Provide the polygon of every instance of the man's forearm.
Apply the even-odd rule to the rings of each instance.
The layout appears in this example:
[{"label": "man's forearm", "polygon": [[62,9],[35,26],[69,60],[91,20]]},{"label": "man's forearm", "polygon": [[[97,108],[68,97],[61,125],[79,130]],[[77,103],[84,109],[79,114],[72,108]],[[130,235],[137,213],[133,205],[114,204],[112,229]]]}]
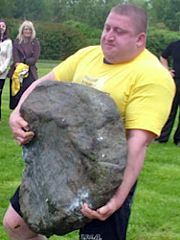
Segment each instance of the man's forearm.
[{"label": "man's forearm", "polygon": [[145,156],[148,144],[152,141],[153,137],[156,137],[151,133],[146,131],[138,130],[130,130],[128,134],[128,156],[126,169],[125,169],[122,183],[121,184],[113,198],[117,204],[118,209],[123,203],[127,197],[131,189],[135,183],[143,167],[144,163]]}]

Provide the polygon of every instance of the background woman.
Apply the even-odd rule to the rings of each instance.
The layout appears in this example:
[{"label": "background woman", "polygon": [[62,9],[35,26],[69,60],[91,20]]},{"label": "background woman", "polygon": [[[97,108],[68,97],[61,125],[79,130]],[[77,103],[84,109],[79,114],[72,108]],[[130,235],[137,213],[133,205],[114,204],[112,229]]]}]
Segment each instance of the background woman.
[{"label": "background woman", "polygon": [[12,55],[12,42],[8,35],[8,33],[7,26],[5,21],[1,19],[0,22],[0,121],[1,119],[1,111],[2,93],[3,89],[6,77],[7,77],[8,69],[8,67],[10,63]]},{"label": "background woman", "polygon": [[[33,82],[38,78],[37,73],[37,69],[36,64],[40,55],[40,45],[38,39],[36,39],[36,32],[32,22],[30,21],[24,21],[19,28],[19,32],[16,39],[13,44],[13,63],[11,67],[10,71],[8,75],[11,79],[10,84],[10,109],[14,109],[17,105],[21,96],[23,93],[31,84]],[[19,91],[15,96],[12,93],[12,78],[14,71],[20,63],[23,63],[29,66],[29,71],[28,76],[24,78]]]}]

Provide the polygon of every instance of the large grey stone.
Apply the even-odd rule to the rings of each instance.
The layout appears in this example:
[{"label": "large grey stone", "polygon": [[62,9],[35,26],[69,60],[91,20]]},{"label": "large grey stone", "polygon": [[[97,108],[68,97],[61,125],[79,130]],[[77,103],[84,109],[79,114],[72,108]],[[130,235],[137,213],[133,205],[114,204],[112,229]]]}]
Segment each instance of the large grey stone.
[{"label": "large grey stone", "polygon": [[35,136],[31,142],[23,146],[23,157],[25,161],[25,169],[23,175],[20,191],[20,204],[22,213],[25,220],[33,231],[47,235],[62,235],[79,228],[91,220],[83,216],[80,211],[82,205],[85,201],[94,209],[104,205],[112,196],[121,182],[127,158],[127,147],[124,130],[116,105],[109,95],[89,87],[78,84],[57,82],[58,81],[46,81],[35,88],[35,89],[25,101],[20,110],[23,117],[28,121],[30,128],[35,132]]}]

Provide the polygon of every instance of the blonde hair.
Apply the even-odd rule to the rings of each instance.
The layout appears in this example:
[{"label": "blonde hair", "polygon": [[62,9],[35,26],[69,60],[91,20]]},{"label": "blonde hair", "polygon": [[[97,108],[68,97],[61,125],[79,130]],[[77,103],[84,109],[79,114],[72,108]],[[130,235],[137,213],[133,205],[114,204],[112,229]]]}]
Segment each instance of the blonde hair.
[{"label": "blonde hair", "polygon": [[33,23],[31,21],[27,21],[27,20],[23,22],[20,26],[18,32],[17,39],[18,39],[20,43],[24,40],[23,31],[25,27],[27,27],[31,29],[32,31],[31,40],[30,38],[31,42],[34,38],[35,40],[36,35],[36,33]]}]

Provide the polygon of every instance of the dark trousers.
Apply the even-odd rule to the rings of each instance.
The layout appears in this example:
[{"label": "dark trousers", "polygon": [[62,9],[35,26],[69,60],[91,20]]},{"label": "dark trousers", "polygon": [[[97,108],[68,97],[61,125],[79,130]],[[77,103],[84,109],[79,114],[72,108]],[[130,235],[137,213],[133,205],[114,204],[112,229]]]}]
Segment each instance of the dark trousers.
[{"label": "dark trousers", "polygon": [[11,110],[15,109],[22,95],[26,90],[35,80],[33,77],[32,73],[31,72],[30,70],[29,73],[28,77],[23,79],[23,82],[19,91],[15,96],[12,96],[12,91],[11,87],[12,83],[12,79],[10,79],[10,108]]},{"label": "dark trousers", "polygon": [[174,141],[175,144],[180,143],[180,79],[178,80],[176,80],[176,92],[172,106],[170,114],[168,119],[161,132],[161,134],[159,138],[156,139],[160,142],[167,142],[169,138],[175,121],[177,113],[179,108],[179,117],[178,122],[175,133],[173,137]]},{"label": "dark trousers", "polygon": [[136,183],[131,190],[129,194],[121,208],[119,209],[105,221],[95,220],[93,220],[82,228],[80,230],[80,240],[87,240],[91,239],[102,240],[126,240],[126,236],[129,219],[131,211],[131,206],[133,198],[134,193],[136,188]]},{"label": "dark trousers", "polygon": [[1,118],[1,112],[2,98],[2,93],[5,81],[5,79],[0,79],[0,120]]}]

